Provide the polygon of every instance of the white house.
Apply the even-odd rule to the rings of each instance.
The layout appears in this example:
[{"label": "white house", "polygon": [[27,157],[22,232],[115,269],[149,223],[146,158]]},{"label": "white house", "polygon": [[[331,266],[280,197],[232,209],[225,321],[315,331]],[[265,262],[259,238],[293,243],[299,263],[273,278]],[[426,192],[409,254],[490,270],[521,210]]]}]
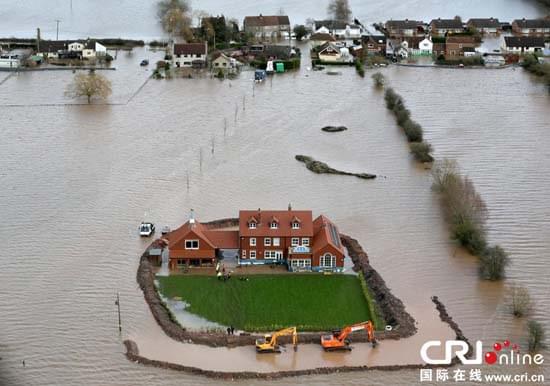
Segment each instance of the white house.
[{"label": "white house", "polygon": [[419,50],[421,55],[431,55],[433,50],[433,43],[431,39],[427,38],[426,38],[419,42]]},{"label": "white house", "polygon": [[545,46],[544,37],[540,36],[507,36],[502,39],[502,43],[501,47],[503,52],[514,53],[518,54],[531,53],[543,53]]},{"label": "white house", "polygon": [[84,44],[78,42],[74,42],[69,44],[68,45],[68,51],[71,52],[81,52],[84,50],[85,46]]},{"label": "white house", "polygon": [[237,71],[238,67],[243,65],[235,59],[226,55],[222,53],[215,59],[211,63],[212,70],[215,72],[219,71],[220,69],[225,73],[234,73]]},{"label": "white house", "polygon": [[189,43],[173,44],[173,63],[175,67],[193,67],[198,68],[205,67],[207,59],[207,42],[201,43]]},{"label": "white house", "polygon": [[314,21],[315,27],[315,33],[328,33],[337,39],[357,39],[361,38],[363,30],[361,26],[357,24],[353,23],[348,23],[340,21],[332,20],[318,20]]}]

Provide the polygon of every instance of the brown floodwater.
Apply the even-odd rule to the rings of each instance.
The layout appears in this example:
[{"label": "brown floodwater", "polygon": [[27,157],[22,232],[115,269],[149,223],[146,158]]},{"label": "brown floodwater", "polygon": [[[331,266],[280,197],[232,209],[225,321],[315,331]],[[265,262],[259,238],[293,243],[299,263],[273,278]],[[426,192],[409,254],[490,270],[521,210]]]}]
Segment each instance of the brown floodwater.
[{"label": "brown floodwater", "polygon": [[[466,256],[450,242],[437,198],[430,188],[429,172],[413,163],[404,136],[385,108],[382,94],[373,88],[369,73],[361,80],[352,68],[342,68],[340,77],[308,71],[305,65],[299,72],[279,75],[253,89],[250,71],[231,82],[213,79],[150,81],[131,99],[150,73],[137,65],[142,58],[155,56],[138,50],[131,55],[120,54],[115,64],[118,70],[104,73],[113,80],[113,105],[76,106],[62,94],[72,75],[69,71],[16,74],[0,85],[0,206],[1,210],[0,331],[0,380],[8,385],[66,385],[73,384],[134,385],[219,384],[217,381],[166,370],[145,367],[125,360],[122,339],[136,339],[144,355],[179,362],[204,362],[204,367],[233,369],[253,366],[259,371],[321,364],[406,362],[418,361],[417,349],[424,340],[447,336],[449,329],[439,321],[429,296],[438,295],[469,339],[483,339],[485,346],[506,338],[523,343],[524,325],[511,319],[504,304],[507,285],[517,282],[528,287],[536,303],[535,316],[549,329],[550,207],[547,202],[550,185],[550,98],[543,85],[520,69],[469,70],[390,67],[382,70],[396,90],[403,95],[416,120],[424,126],[427,139],[434,145],[436,158],[455,157],[464,172],[470,176],[489,207],[489,239],[510,251],[512,261],[504,283],[489,283],[478,279],[476,258]],[[200,221],[235,216],[240,208],[285,208],[290,201],[295,208],[307,208],[327,214],[343,232],[359,240],[376,268],[419,323],[419,334],[400,346],[395,342],[382,342],[375,354],[360,344],[352,355],[325,355],[314,345],[255,362],[253,349],[218,350],[175,344],[162,336],[134,279],[139,257],[149,241],[138,238],[137,226],[143,218],[173,228],[185,221],[191,207]],[[271,382],[278,385],[353,384],[411,384],[418,381],[418,370],[391,372],[378,371],[285,379]],[[370,182],[351,177],[313,174],[293,158],[295,154],[306,154],[342,170],[374,173],[384,176]],[[123,332],[118,335],[115,295],[120,290]],[[327,124],[348,126],[349,131],[333,134],[319,131]]]}]

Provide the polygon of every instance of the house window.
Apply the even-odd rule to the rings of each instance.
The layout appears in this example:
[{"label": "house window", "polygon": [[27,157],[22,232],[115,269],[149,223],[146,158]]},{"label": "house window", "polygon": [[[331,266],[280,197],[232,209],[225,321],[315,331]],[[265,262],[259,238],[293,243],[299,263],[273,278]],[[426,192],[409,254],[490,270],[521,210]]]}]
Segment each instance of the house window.
[{"label": "house window", "polygon": [[264,252],[264,258],[266,259],[270,259],[281,260],[283,256],[283,255],[282,251],[281,251],[268,250]]},{"label": "house window", "polygon": [[325,253],[327,254],[321,256],[320,259],[320,267],[327,268],[331,268],[336,266],[336,256],[333,255],[329,253]]},{"label": "house window", "polygon": [[300,228],[300,224],[297,222],[293,222],[292,225],[292,229],[298,229]]},{"label": "house window", "polygon": [[264,245],[267,246],[271,246],[271,238],[264,238]]},{"label": "house window", "polygon": [[311,259],[295,259],[291,260],[291,266],[294,268],[307,268],[307,269],[311,268]]},{"label": "house window", "polygon": [[246,250],[243,249],[241,253],[242,258],[246,258]]},{"label": "house window", "polygon": [[256,252],[255,250],[251,250],[250,253],[250,259],[256,259]]},{"label": "house window", "polygon": [[292,238],[291,241],[291,246],[298,246],[299,244],[299,238]]},{"label": "house window", "polygon": [[309,246],[309,238],[302,238],[302,245],[305,246]]},{"label": "house window", "polygon": [[199,249],[199,241],[197,240],[186,240],[185,243],[185,249],[192,249],[194,250]]},{"label": "house window", "polygon": [[254,222],[250,222],[249,225],[249,229],[255,229],[257,228],[257,224]]},{"label": "house window", "polygon": [[177,266],[180,267],[185,266],[186,264],[186,260],[184,259],[178,259],[177,262]]},{"label": "house window", "polygon": [[275,237],[274,239],[273,237],[273,246],[280,246],[280,239],[279,237]]},{"label": "house window", "polygon": [[274,221],[270,223],[270,229],[277,229],[278,227],[278,226],[277,222]]},{"label": "house window", "polygon": [[256,246],[256,238],[250,238],[250,246]]}]

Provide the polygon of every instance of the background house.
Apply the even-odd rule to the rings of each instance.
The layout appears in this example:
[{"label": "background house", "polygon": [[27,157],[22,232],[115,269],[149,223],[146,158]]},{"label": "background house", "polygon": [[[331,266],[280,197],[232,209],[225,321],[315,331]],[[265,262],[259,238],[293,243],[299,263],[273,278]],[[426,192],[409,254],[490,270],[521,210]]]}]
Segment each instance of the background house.
[{"label": "background house", "polygon": [[327,64],[353,63],[354,57],[350,53],[348,48],[344,47],[338,47],[335,43],[331,42],[327,42],[319,47],[317,51],[318,57],[321,62]]},{"label": "background house", "polygon": [[426,30],[424,22],[406,19],[404,20],[392,20],[386,21],[385,26],[388,36],[393,38],[395,37],[418,36],[418,35],[425,36]]},{"label": "background house", "polygon": [[430,28],[432,35],[437,35],[441,36],[445,35],[449,33],[460,33],[464,31],[464,27],[462,22],[459,18],[449,19],[443,19],[439,18],[437,19],[433,19],[430,23]]},{"label": "background house", "polygon": [[361,38],[362,30],[361,26],[357,24],[353,23],[348,23],[343,21],[333,20],[315,20],[314,23],[315,32],[326,33],[330,34],[337,39],[357,39]]},{"label": "background house", "polygon": [[336,40],[330,33],[326,32],[316,32],[310,36],[310,40],[312,48],[320,46],[328,42],[335,42]]},{"label": "background house", "polygon": [[493,17],[489,18],[472,18],[467,21],[467,27],[474,28],[478,31],[483,34],[496,34],[502,32],[502,28],[500,23],[498,19]]},{"label": "background house", "polygon": [[216,73],[221,70],[224,74],[235,74],[238,70],[238,66],[243,65],[234,58],[228,56],[221,52],[211,63],[211,69]]},{"label": "background house", "polygon": [[529,35],[546,36],[550,36],[550,19],[517,19],[512,22],[512,29],[515,34]]},{"label": "background house", "polygon": [[289,36],[291,30],[289,17],[285,15],[267,16],[260,15],[258,16],[245,16],[243,24],[245,33],[250,34],[260,41],[275,41],[285,36]]},{"label": "background house", "polygon": [[173,45],[173,63],[175,67],[188,67],[201,68],[206,66],[207,56],[207,45],[206,41],[201,43],[182,43]]}]

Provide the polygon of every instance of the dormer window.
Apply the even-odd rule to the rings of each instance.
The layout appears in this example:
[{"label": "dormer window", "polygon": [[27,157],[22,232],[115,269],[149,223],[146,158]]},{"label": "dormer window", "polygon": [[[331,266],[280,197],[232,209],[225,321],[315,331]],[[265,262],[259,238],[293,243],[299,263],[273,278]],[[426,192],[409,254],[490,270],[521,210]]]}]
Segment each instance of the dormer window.
[{"label": "dormer window", "polygon": [[256,222],[249,222],[249,229],[256,229],[257,227],[257,226]]},{"label": "dormer window", "polygon": [[293,222],[292,225],[292,229],[300,229],[300,223],[298,222]]},{"label": "dormer window", "polygon": [[271,222],[270,223],[270,229],[277,229],[278,227],[278,223],[274,221],[273,221]]}]

